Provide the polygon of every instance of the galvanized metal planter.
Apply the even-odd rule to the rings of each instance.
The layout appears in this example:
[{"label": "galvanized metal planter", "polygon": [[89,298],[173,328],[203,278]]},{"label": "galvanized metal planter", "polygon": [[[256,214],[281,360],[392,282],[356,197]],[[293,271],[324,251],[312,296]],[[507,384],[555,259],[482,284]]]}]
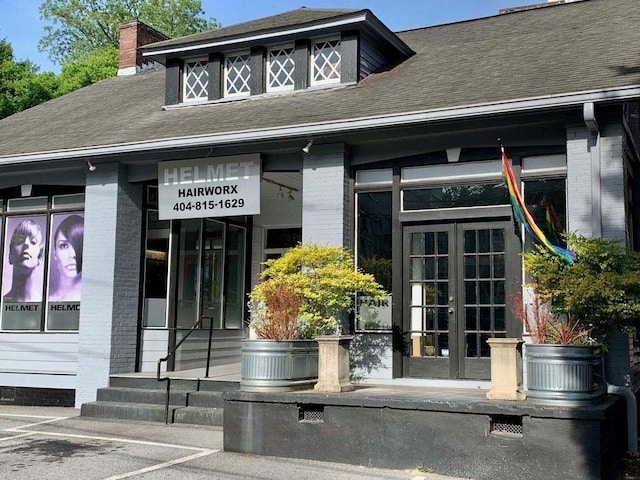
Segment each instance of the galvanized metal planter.
[{"label": "galvanized metal planter", "polygon": [[527,372],[527,398],[533,402],[563,406],[582,406],[592,404],[602,399],[607,390],[603,375],[602,351],[599,346],[571,345],[528,344],[526,348]]},{"label": "galvanized metal planter", "polygon": [[318,342],[310,340],[295,340],[283,341],[264,339],[248,339],[242,341],[242,370],[240,387],[242,391],[253,392],[278,392],[299,390],[313,387],[318,378]]}]

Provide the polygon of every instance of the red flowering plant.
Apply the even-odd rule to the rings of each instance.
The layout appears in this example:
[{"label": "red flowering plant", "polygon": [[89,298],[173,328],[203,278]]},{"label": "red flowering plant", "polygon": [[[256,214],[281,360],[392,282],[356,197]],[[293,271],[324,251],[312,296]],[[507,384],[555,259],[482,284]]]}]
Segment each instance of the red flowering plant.
[{"label": "red flowering plant", "polygon": [[514,315],[523,325],[526,331],[531,337],[533,344],[552,344],[573,345],[590,344],[594,343],[591,334],[593,327],[589,325],[583,326],[577,321],[563,320],[555,317],[549,304],[542,303],[539,296],[534,293],[533,298],[529,303],[525,304],[520,294],[511,295],[510,302]]}]

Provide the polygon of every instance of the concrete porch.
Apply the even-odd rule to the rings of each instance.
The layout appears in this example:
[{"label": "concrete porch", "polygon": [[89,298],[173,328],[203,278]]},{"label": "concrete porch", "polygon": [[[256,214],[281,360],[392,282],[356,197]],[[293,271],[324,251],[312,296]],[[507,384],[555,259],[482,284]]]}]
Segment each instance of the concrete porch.
[{"label": "concrete porch", "polygon": [[575,479],[612,479],[626,445],[625,403],[616,396],[608,396],[597,406],[560,408],[533,404],[527,401],[519,402],[487,400],[485,388],[460,388],[425,386],[359,384],[353,393],[319,394],[312,391],[272,394],[235,391],[225,393],[224,450],[249,454],[322,460],[375,467],[404,469],[423,468],[442,474],[476,479],[521,478],[546,480],[550,478]]}]

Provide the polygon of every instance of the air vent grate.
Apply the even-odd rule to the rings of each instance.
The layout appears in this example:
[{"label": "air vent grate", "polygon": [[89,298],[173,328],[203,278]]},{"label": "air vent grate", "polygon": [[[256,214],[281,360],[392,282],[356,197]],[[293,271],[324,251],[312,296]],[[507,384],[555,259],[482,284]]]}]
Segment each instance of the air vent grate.
[{"label": "air vent grate", "polygon": [[523,438],[523,433],[522,417],[516,416],[496,416],[491,418],[490,433],[493,435],[514,438]]},{"label": "air vent grate", "polygon": [[300,405],[299,408],[299,415],[298,417],[300,422],[313,423],[324,423],[324,406],[320,405]]}]

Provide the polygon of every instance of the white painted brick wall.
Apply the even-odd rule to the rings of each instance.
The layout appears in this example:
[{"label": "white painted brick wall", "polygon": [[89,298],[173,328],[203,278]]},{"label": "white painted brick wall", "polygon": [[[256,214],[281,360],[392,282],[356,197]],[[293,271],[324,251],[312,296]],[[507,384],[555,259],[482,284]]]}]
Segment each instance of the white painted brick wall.
[{"label": "white painted brick wall", "polygon": [[[107,386],[110,373],[120,372],[123,367],[134,372],[135,339],[139,285],[141,215],[140,211],[141,187],[127,187],[124,167],[114,164],[101,164],[100,168],[88,175],[85,196],[85,232],[83,258],[82,306],[80,315],[76,406],[96,399],[96,389]],[[137,201],[131,199],[130,194],[138,195]]]},{"label": "white painted brick wall", "polygon": [[602,213],[602,237],[613,238],[622,240],[626,239],[624,188],[624,167],[622,143],[622,136],[623,132],[621,123],[607,126],[603,129],[600,143],[601,165],[601,191]]},{"label": "white painted brick wall", "polygon": [[346,170],[345,152],[343,145],[335,145],[312,149],[312,154],[304,156],[303,169],[303,199],[302,222],[302,236],[304,242],[311,242],[323,245],[350,246],[352,223],[351,190],[348,186],[349,180]]},{"label": "white painted brick wall", "polygon": [[588,132],[586,127],[568,127],[567,132],[567,196],[568,230],[572,232],[577,232],[588,237],[592,236],[592,215],[591,206],[592,202],[591,177],[591,154],[588,148]]}]

